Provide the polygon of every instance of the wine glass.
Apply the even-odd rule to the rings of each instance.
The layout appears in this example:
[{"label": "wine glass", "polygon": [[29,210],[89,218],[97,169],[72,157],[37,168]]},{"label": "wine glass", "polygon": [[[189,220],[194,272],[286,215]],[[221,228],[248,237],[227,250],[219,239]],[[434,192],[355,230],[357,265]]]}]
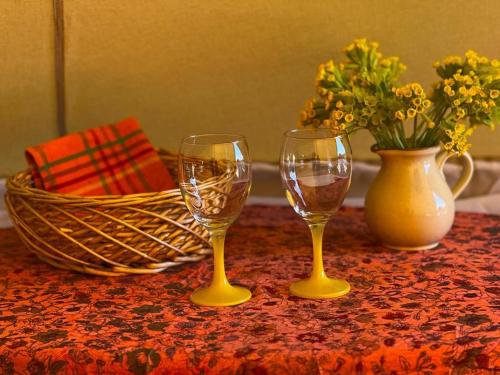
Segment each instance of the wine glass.
[{"label": "wine glass", "polygon": [[297,214],[305,220],[310,229],[313,243],[313,269],[309,278],[293,282],[290,287],[291,294],[305,298],[330,298],[342,296],[349,292],[350,286],[347,281],[340,279],[331,279],[325,274],[322,256],[322,239],[325,226],[341,205],[349,188],[351,176],[351,158],[350,145],[346,134],[337,135],[331,129],[319,128],[317,129],[298,129],[289,131],[284,134],[284,141],[281,153],[280,166],[281,176],[285,186],[287,199]]},{"label": "wine glass", "polygon": [[227,229],[240,214],[251,187],[251,163],[246,139],[241,135],[221,134],[192,135],[184,139],[181,144],[179,154],[179,182],[181,192],[187,207],[195,219],[209,231],[213,245],[214,259],[214,271],[211,285],[194,291],[190,298],[193,303],[206,306],[230,306],[243,303],[251,298],[251,292],[243,287],[231,285],[226,277],[224,263],[224,241]]}]

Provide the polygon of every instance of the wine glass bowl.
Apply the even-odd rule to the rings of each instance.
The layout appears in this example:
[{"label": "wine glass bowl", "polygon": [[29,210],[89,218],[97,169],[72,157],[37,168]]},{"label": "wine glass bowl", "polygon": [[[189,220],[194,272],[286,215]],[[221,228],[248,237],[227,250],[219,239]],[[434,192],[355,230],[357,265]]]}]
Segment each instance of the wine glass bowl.
[{"label": "wine glass bowl", "polygon": [[348,191],[351,177],[351,157],[349,141],[346,135],[333,133],[331,129],[297,129],[286,132],[281,154],[280,165],[281,176],[285,187],[287,199],[297,214],[303,218],[310,228],[313,239],[314,257],[313,270],[309,279],[297,281],[290,286],[291,293],[298,296],[308,298],[329,298],[343,295],[349,292],[350,286],[345,280],[333,279],[328,278],[324,271],[322,257],[322,238],[325,225],[340,207]]},{"label": "wine glass bowl", "polygon": [[251,163],[247,144],[245,138],[239,135],[221,134],[208,134],[187,137],[182,141],[179,154],[179,183],[181,192],[188,209],[195,219],[209,230],[214,250],[214,276],[210,287],[197,289],[190,298],[193,302],[201,305],[214,306],[228,306],[237,304],[247,301],[251,296],[251,292],[242,287],[232,286],[226,278],[224,264],[224,240],[227,229],[240,214],[251,187]]}]

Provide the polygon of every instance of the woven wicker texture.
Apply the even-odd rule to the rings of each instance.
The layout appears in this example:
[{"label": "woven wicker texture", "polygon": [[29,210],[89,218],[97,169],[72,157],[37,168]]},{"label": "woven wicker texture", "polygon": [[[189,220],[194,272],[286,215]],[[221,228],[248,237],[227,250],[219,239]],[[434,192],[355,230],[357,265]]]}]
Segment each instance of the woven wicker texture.
[{"label": "woven wicker texture", "polygon": [[[23,242],[42,260],[56,267],[97,275],[116,276],[131,273],[139,274],[160,272],[167,268],[188,262],[198,261],[211,251],[208,232],[194,220],[185,205],[179,189],[175,189],[157,193],[149,193],[120,196],[82,197],[50,193],[32,187],[31,172],[19,172],[7,180],[6,205],[16,229]],[[223,199],[224,183],[219,181],[208,181],[203,185],[204,193],[212,196],[215,201]],[[160,150],[160,155],[173,175],[177,177],[177,157]]]}]

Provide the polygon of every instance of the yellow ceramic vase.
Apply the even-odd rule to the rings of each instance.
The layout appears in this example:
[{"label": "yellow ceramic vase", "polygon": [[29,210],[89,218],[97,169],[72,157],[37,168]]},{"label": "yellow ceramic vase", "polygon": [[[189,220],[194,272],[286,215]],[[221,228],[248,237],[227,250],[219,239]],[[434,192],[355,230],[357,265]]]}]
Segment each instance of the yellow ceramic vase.
[{"label": "yellow ceramic vase", "polygon": [[371,230],[386,247],[401,250],[422,250],[434,248],[450,229],[453,223],[455,211],[454,199],[457,198],[470,181],[473,171],[473,162],[471,157],[468,153],[464,153],[461,158],[463,169],[462,173],[456,184],[450,189],[443,175],[443,167],[445,163],[453,154],[443,151],[438,147],[421,149],[407,150],[381,150],[373,149],[382,159],[381,169],[367,193],[365,205],[365,214],[367,223]]}]

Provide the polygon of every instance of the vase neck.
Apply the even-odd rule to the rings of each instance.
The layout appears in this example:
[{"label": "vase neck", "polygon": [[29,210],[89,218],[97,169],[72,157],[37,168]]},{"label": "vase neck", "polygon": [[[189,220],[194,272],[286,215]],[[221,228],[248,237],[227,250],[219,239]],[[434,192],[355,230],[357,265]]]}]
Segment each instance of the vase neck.
[{"label": "vase neck", "polygon": [[414,162],[418,160],[424,161],[425,160],[431,160],[435,161],[436,155],[441,149],[438,147],[434,147],[430,148],[415,149],[403,150],[397,150],[393,149],[387,150],[372,150],[380,156],[383,161],[398,160],[408,162]]}]

